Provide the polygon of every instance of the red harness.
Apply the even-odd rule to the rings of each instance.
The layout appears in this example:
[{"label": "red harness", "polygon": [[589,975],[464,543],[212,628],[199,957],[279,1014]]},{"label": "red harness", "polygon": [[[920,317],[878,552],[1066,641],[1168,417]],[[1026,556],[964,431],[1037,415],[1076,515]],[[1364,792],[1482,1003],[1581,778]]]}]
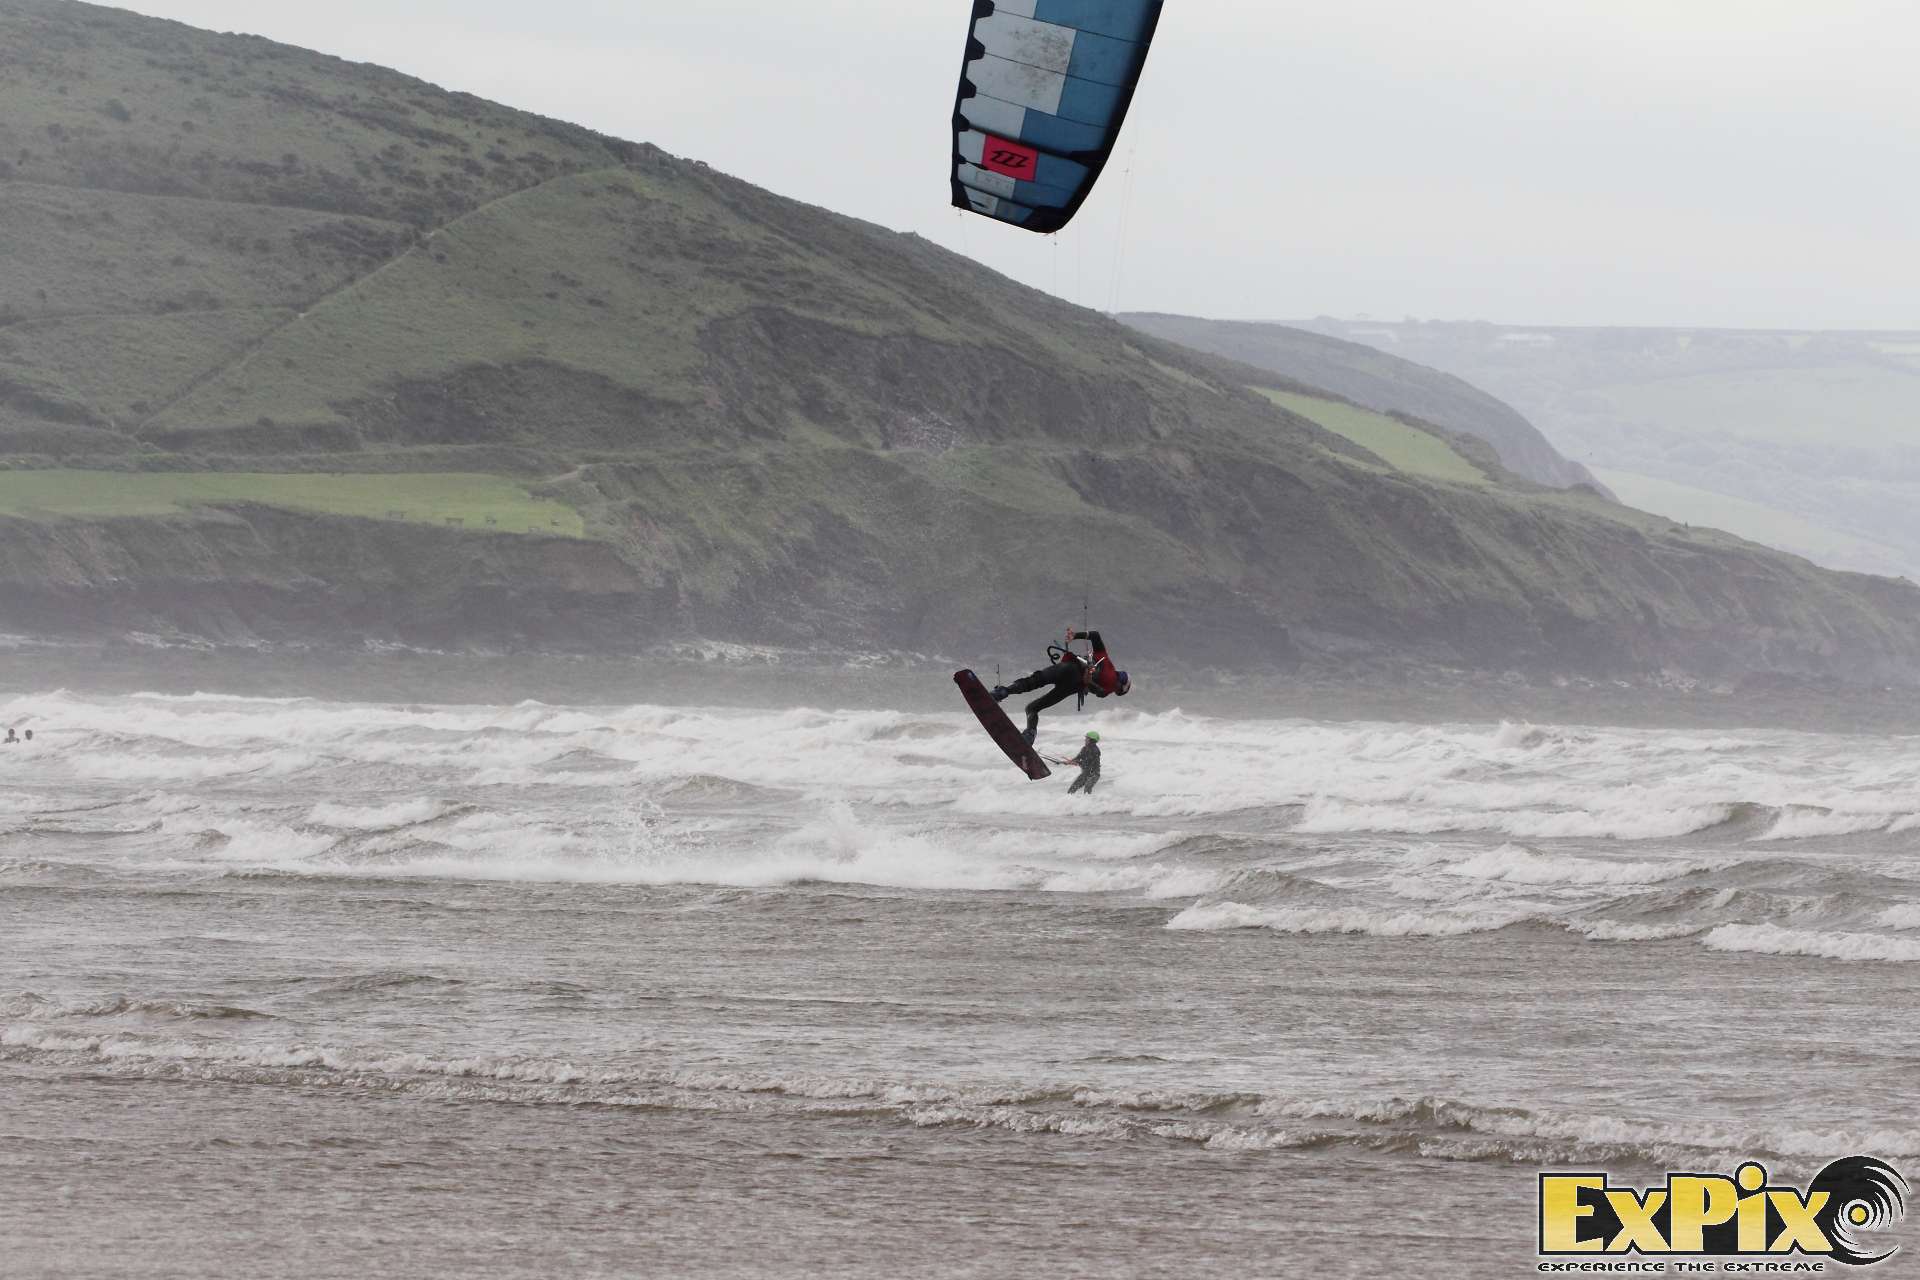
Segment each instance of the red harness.
[{"label": "red harness", "polygon": [[1085,657],[1073,652],[1071,647],[1049,646],[1049,658],[1058,661],[1074,661],[1081,666],[1081,702],[1089,692],[1102,698],[1117,693],[1119,685],[1118,672],[1109,654],[1104,648],[1094,649]]},{"label": "red harness", "polygon": [[1118,685],[1117,671],[1109,655],[1104,649],[1095,652],[1087,666],[1084,678],[1086,688],[1098,696],[1108,696],[1116,692]]}]

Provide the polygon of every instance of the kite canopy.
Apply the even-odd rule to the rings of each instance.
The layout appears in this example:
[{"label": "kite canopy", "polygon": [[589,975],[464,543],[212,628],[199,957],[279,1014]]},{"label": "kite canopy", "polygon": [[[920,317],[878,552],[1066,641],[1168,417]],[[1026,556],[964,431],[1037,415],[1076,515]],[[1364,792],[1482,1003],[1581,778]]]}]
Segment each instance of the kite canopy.
[{"label": "kite canopy", "polygon": [[1162,7],[1162,0],[976,0],[956,107],[953,203],[959,207],[1040,233],[1056,232],[1070,221],[1090,191],[1111,154],[1137,84]]}]

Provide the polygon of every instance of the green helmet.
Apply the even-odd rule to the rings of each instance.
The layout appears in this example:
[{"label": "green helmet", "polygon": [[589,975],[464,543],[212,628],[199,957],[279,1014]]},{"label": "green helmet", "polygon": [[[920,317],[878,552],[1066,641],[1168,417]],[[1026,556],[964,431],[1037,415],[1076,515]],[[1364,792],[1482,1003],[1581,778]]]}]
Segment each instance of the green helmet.
[{"label": "green helmet", "polygon": [[1091,730],[1086,733],[1086,739],[1096,743],[1100,741],[1100,735],[1098,731]]}]

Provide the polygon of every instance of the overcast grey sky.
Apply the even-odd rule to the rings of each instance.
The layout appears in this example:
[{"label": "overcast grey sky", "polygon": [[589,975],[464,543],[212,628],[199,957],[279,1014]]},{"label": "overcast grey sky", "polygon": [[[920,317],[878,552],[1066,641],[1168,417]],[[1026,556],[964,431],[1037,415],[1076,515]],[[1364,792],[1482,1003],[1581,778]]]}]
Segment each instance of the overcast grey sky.
[{"label": "overcast grey sky", "polygon": [[1920,4],[1885,0],[1170,0],[1116,162],[1073,226],[1050,241],[948,208],[949,121],[970,2],[965,0],[136,0],[127,7],[216,29],[246,31],[352,58],[704,160],[774,191],[920,234],[1086,305],[1250,318],[1367,314],[1530,323],[1920,329],[1920,74]]}]

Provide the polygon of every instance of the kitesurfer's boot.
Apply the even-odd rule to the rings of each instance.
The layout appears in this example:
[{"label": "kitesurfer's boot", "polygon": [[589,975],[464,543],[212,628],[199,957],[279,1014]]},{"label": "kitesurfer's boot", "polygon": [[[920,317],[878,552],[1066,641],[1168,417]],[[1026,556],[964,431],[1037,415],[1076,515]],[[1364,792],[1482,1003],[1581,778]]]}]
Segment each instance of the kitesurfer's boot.
[{"label": "kitesurfer's boot", "polygon": [[1010,695],[1010,691],[1006,685],[996,685],[991,689],[990,694],[993,699],[996,703],[1004,701]]},{"label": "kitesurfer's boot", "polygon": [[1029,724],[1024,731],[1022,735],[1024,741],[1027,746],[1033,747],[1037,734],[1037,724]]}]

